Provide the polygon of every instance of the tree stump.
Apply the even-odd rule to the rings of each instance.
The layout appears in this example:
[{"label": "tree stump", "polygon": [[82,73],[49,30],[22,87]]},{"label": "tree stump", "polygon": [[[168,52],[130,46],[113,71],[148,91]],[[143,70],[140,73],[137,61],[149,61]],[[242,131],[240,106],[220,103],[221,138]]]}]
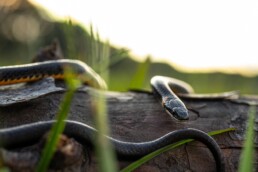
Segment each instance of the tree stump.
[{"label": "tree stump", "polygon": [[[158,101],[151,92],[116,92],[106,91],[106,96],[108,111],[108,116],[111,132],[111,136],[120,140],[134,142],[142,142],[152,140],[174,130],[185,128],[196,128],[206,132],[234,127],[236,131],[218,135],[214,137],[221,148],[226,160],[226,171],[236,171],[238,166],[239,157],[243,143],[250,102],[258,103],[258,98],[254,96],[227,98],[205,98],[187,97],[181,98],[188,108],[190,115],[190,120],[181,122],[173,120],[164,110]],[[66,90],[61,82],[55,82],[52,78],[48,78],[41,81],[29,84],[1,88],[0,93],[0,127],[5,128],[30,123],[55,119],[61,101]],[[205,146],[197,142],[192,142],[171,151],[165,153],[153,159],[136,170],[137,171],[204,171],[215,171],[215,164],[212,155]],[[75,93],[69,115],[69,119],[85,123],[94,127],[94,116],[91,105],[91,96],[90,91],[97,91],[84,86]],[[38,158],[23,158],[26,157],[31,157],[31,154],[39,156],[39,143],[32,143],[32,145],[14,150],[2,150],[3,163],[10,167],[14,172],[19,167],[21,172],[22,167],[17,164],[10,165],[10,158],[14,157],[23,159],[25,161],[23,165],[30,164],[32,160]],[[97,171],[98,165],[94,152],[85,147],[87,153],[77,162],[68,167],[64,167],[63,171]],[[118,160],[119,167],[122,168],[133,162],[130,160]],[[256,136],[254,139],[256,151],[257,152],[258,141],[257,136],[257,113],[255,127]],[[255,162],[255,169],[258,170],[257,159]],[[57,170],[54,168],[49,171]],[[84,149],[77,149],[82,151]]]}]

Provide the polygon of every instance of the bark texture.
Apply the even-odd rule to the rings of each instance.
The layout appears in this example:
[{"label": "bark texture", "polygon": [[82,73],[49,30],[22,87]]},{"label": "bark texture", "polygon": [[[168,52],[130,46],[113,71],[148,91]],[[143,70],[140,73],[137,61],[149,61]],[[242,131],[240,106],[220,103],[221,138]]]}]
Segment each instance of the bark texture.
[{"label": "bark texture", "polygon": [[[171,131],[183,128],[196,128],[206,132],[234,127],[236,131],[223,134],[214,137],[220,146],[226,158],[226,171],[237,171],[238,164],[244,137],[248,115],[248,111],[251,101],[258,104],[258,98],[253,96],[228,98],[202,97],[188,97],[182,98],[190,113],[190,120],[182,122],[173,120],[164,110],[152,93],[131,91],[133,92],[105,92],[108,108],[108,115],[111,131],[111,136],[117,139],[132,142],[141,142],[155,139]],[[30,123],[55,119],[59,106],[65,91],[61,83],[56,83],[51,79],[47,79],[35,83],[11,87],[1,88],[0,93],[0,127],[5,128]],[[215,164],[211,154],[206,147],[197,142],[194,142],[163,154],[150,161],[135,171],[204,171],[215,171]],[[94,115],[92,110],[91,97],[93,89],[83,87],[76,92],[70,111],[69,119],[82,122],[94,127]],[[14,170],[21,171],[22,167],[17,163],[10,165],[13,157],[22,159],[25,165],[35,164],[40,154],[42,148],[41,142],[15,150],[1,150],[3,162]],[[97,171],[98,164],[93,151],[84,146],[82,150],[74,140],[71,143],[77,151],[79,157],[78,160],[68,166],[62,166],[64,171]],[[257,136],[257,113],[254,131],[256,135],[254,139],[257,154],[258,139]],[[122,169],[133,161],[128,160],[119,160],[119,165]],[[57,171],[54,164],[50,171]],[[255,160],[255,169],[258,170],[257,160]],[[33,165],[25,168],[33,170]],[[82,157],[80,152],[84,152]],[[60,163],[64,162],[54,161]],[[32,154],[34,158],[31,158]]]}]

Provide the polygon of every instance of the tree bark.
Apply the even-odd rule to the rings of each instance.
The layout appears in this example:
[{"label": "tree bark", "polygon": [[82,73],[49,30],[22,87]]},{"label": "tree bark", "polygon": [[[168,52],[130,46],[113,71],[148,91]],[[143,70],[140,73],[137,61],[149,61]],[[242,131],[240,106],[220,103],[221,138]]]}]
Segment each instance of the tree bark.
[{"label": "tree bark", "polygon": [[[137,92],[133,91],[125,92],[115,92],[107,91],[105,94],[107,102],[108,112],[108,116],[111,132],[111,136],[119,140],[134,142],[140,142],[152,140],[158,138],[171,131],[184,128],[196,128],[206,132],[234,127],[236,131],[218,135],[214,137],[221,148],[226,160],[226,171],[236,171],[238,167],[240,153],[242,148],[250,104],[251,101],[255,103],[257,108],[258,98],[254,96],[229,98],[199,97],[187,97],[181,98],[188,108],[190,115],[190,120],[182,122],[173,120],[164,110],[161,105],[151,92]],[[19,86],[3,88],[0,91],[0,127],[5,128],[30,123],[55,119],[59,106],[64,94],[65,90],[62,83],[56,83],[51,79],[47,79],[35,83]],[[215,171],[215,164],[211,154],[206,147],[197,142],[193,142],[163,154],[153,159],[136,170],[137,171]],[[91,92],[96,90],[84,86],[77,91],[75,95],[70,109],[69,118],[71,120],[79,121],[94,127],[94,116],[91,104]],[[93,152],[86,147],[87,153],[82,161],[76,164],[77,171],[97,171],[98,164]],[[35,145],[14,151],[19,154],[26,152],[31,153]],[[130,160],[119,160],[119,167],[122,168],[133,162]],[[258,143],[257,132],[257,121],[256,119],[255,130],[256,137],[254,138],[256,155]],[[255,160],[255,169],[258,170],[257,160]],[[7,156],[4,160],[9,159],[11,155],[1,154]],[[41,150],[36,150],[38,156]]]}]

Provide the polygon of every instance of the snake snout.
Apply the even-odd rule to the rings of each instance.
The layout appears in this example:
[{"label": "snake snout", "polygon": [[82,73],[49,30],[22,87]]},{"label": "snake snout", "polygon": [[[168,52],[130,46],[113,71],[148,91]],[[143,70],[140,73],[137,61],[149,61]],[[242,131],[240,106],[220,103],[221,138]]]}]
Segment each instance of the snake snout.
[{"label": "snake snout", "polygon": [[181,120],[188,120],[189,118],[188,111],[186,109],[179,107],[174,107],[173,110],[173,115],[176,119]]},{"label": "snake snout", "polygon": [[164,106],[164,107],[170,115],[178,120],[188,120],[189,118],[188,111],[185,107],[182,102],[176,99],[173,99],[165,101]]}]

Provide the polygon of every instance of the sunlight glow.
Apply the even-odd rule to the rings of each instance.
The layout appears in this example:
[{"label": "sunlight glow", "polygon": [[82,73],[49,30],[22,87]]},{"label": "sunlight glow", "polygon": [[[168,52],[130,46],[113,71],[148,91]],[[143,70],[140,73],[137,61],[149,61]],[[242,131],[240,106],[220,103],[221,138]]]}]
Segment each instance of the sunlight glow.
[{"label": "sunlight glow", "polygon": [[243,71],[251,73],[258,72],[258,1],[252,0],[243,1],[237,0],[220,0],[214,1],[198,0],[194,1],[190,0],[177,1],[165,0],[161,1],[155,0],[151,1],[143,0],[140,1],[136,0],[125,1],[115,0],[96,0],[92,1],[86,0],[64,0],[60,1],[56,0],[30,0],[33,2],[42,5],[58,17],[71,17],[87,26],[91,23],[95,26],[102,37],[109,40],[113,44],[128,48],[139,58],[144,58],[149,54],[156,60],[164,60],[177,65],[179,69],[187,69],[220,70],[221,68],[228,70],[228,72]]}]

